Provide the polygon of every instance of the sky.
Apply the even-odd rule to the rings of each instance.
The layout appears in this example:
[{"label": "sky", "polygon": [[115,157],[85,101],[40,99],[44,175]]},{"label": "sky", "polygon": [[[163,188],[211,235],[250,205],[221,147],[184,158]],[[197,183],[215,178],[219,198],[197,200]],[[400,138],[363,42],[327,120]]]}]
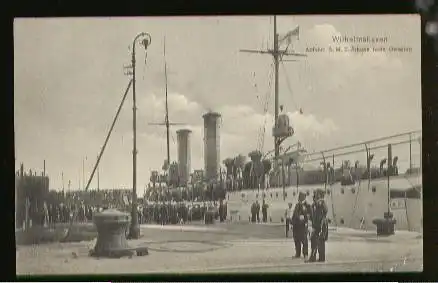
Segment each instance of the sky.
[{"label": "sky", "polygon": [[[188,125],[171,128],[171,160],[176,160],[176,129],[191,128],[191,157],[192,169],[203,169],[203,114],[210,110],[221,113],[221,160],[241,153],[245,155],[258,147],[258,138],[265,129],[262,151],[273,149],[272,132],[274,105],[272,56],[244,53],[239,49],[264,49],[273,47],[273,16],[254,16],[211,17],[66,18],[14,19],[14,105],[16,169],[23,162],[26,171],[30,169],[42,172],[44,159],[51,189],[59,189],[71,182],[71,190],[83,186],[83,171],[89,177],[129,80],[124,73],[124,66],[130,64],[132,40],[139,32],[148,32],[153,40],[146,53],[142,45],[136,45],[137,75],[136,90],[137,98],[138,188],[140,193],[149,181],[150,171],[160,169],[166,156],[165,128],[147,124],[164,121],[165,89],[163,43],[166,42],[166,59],[168,70],[169,115],[171,121]],[[277,17],[277,25],[280,36],[299,26],[299,38],[294,37],[289,50],[308,55],[293,62],[282,62],[279,71],[279,85],[280,101],[290,118],[296,134],[285,144],[293,144],[299,141],[310,152],[410,131],[421,129],[420,21],[418,16],[285,16]],[[129,94],[99,166],[100,188],[132,187],[132,96]],[[388,37],[385,44],[364,44],[369,47],[384,46],[387,52],[345,52],[341,53],[319,52],[307,52],[306,48],[333,46],[333,36],[353,36]],[[411,47],[411,52],[388,52],[390,47]],[[414,163],[419,164],[419,146],[413,145]],[[400,162],[406,164],[407,158],[400,158]],[[90,187],[96,187],[96,177]],[[263,111],[268,102],[268,112]],[[342,47],[352,44],[336,44]]]}]

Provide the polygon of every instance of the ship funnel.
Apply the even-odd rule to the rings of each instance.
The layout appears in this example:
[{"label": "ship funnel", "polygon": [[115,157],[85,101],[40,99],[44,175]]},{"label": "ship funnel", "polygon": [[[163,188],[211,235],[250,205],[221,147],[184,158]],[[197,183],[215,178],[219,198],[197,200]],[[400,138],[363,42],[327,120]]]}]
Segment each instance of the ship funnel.
[{"label": "ship funnel", "polygon": [[203,115],[204,123],[204,160],[205,176],[207,180],[217,180],[219,175],[220,163],[220,123],[219,123],[221,116],[218,112],[209,112]]},{"label": "ship funnel", "polygon": [[190,136],[191,130],[187,129],[182,129],[177,131],[177,145],[178,153],[177,151],[178,165],[178,172],[180,180],[180,185],[186,185],[189,180],[191,169],[191,153]]}]

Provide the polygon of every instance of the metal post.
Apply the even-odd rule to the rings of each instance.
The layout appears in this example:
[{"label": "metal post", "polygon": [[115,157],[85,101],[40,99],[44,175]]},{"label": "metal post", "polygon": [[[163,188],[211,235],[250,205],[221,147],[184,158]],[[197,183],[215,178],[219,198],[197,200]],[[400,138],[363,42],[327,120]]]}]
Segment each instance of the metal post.
[{"label": "metal post", "polygon": [[[279,75],[278,77],[279,69],[278,42],[277,27],[276,16],[274,16],[274,48],[273,53],[275,72],[275,81],[274,90],[275,96],[274,105],[275,103],[274,128],[276,129],[278,125],[279,105],[279,81],[278,83]],[[274,136],[275,155],[275,159],[277,160],[279,156],[279,147],[278,138]]]},{"label": "metal post", "polygon": [[392,168],[391,164],[392,160],[392,145],[390,144],[388,144],[388,154],[387,161],[388,159],[387,170],[387,177],[388,193],[387,191],[388,197],[388,214],[390,211],[390,175]]},{"label": "metal post", "polygon": [[422,141],[421,137],[418,138],[420,153],[420,174],[421,172],[420,176],[422,176]]},{"label": "metal post", "polygon": [[[166,138],[167,145],[166,143],[167,155],[167,161],[169,165],[168,170],[169,173],[170,165],[170,125],[169,120],[168,99],[168,94],[167,75],[167,71],[166,54],[165,39],[164,37],[163,51],[165,64],[164,68],[165,78],[165,109],[166,113],[165,117],[166,135],[167,140]],[[170,182],[169,178],[168,181],[167,185],[170,186]]]},{"label": "metal post", "polygon": [[409,134],[409,163],[410,173],[412,173],[412,134]]},{"label": "metal post", "polygon": [[282,160],[282,180],[283,196],[283,200],[286,200],[286,195],[285,180],[285,175],[284,164],[284,160]]},{"label": "metal post", "polygon": [[333,152],[332,158],[332,162],[333,174],[332,179],[333,177],[333,183],[337,182],[336,181],[336,176],[335,161],[335,156]]},{"label": "metal post", "polygon": [[[422,184],[422,142],[421,135],[418,139],[419,144],[420,158],[420,172],[419,177]],[[423,187],[421,187],[420,198],[421,196],[421,232],[423,232]]]},{"label": "metal post", "polygon": [[136,178],[136,156],[137,152],[136,141],[136,76],[135,45],[136,37],[133,43],[132,56],[131,60],[132,62],[133,86],[132,85],[133,95],[133,152],[132,150],[133,158],[133,189],[132,201],[131,224],[130,235],[129,233],[130,238],[137,239],[139,236],[139,232],[137,210],[137,202],[136,183],[137,179]]},{"label": "metal post", "polygon": [[324,152],[321,152],[323,160],[323,166],[325,177],[324,184],[324,188],[326,194],[327,192],[327,181],[328,177],[327,172],[327,166],[325,157]]},{"label": "metal post", "polygon": [[296,178],[296,193],[298,196],[299,190],[299,177],[298,164],[297,160],[295,160],[295,164]]},{"label": "metal post", "polygon": [[[99,166],[97,166],[97,191],[100,191],[100,177],[99,170]],[[99,156],[97,156],[97,161],[99,158]]]},{"label": "metal post", "polygon": [[82,183],[84,189],[85,187],[85,160],[83,157],[82,164]]},{"label": "metal post", "polygon": [[132,86],[133,94],[133,152],[133,179],[132,198],[131,225],[129,233],[129,239],[138,239],[140,235],[140,231],[138,225],[138,219],[137,196],[137,152],[136,129],[136,71],[135,48],[137,39],[141,37],[148,37],[142,42],[146,50],[151,41],[150,35],[146,33],[139,33],[134,39],[132,45],[132,56],[131,60],[132,62],[132,68],[133,82]]},{"label": "metal post", "polygon": [[97,175],[97,191],[100,191],[100,177],[99,170],[98,168]]}]

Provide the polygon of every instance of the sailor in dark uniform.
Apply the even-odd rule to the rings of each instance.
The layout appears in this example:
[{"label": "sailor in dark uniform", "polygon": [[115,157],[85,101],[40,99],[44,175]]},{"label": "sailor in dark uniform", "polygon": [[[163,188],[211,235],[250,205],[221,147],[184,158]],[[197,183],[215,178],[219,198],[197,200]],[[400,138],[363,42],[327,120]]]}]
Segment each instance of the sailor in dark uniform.
[{"label": "sailor in dark uniform", "polygon": [[251,217],[250,219],[252,223],[255,223],[256,222],[257,208],[256,204],[254,201],[253,204],[251,206]]},{"label": "sailor in dark uniform", "polygon": [[328,226],[327,217],[328,209],[326,204],[324,200],[324,191],[320,189],[315,191],[314,202],[312,205],[311,216],[312,229],[311,230],[311,253],[308,262],[316,262],[316,255],[318,252],[319,256],[318,261],[323,262],[325,261],[325,243],[328,238]]},{"label": "sailor in dark uniform", "polygon": [[295,244],[295,258],[300,258],[301,252],[306,259],[308,255],[308,241],[307,237],[308,229],[308,223],[311,212],[311,207],[306,201],[306,194],[300,191],[298,198],[298,202],[295,206],[292,217],[292,222],[293,236]]}]

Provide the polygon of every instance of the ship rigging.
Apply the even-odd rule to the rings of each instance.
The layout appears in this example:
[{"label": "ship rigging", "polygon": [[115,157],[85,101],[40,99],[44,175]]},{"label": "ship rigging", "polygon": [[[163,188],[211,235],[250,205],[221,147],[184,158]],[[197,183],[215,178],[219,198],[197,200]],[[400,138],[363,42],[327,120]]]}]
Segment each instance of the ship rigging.
[{"label": "ship rigging", "polygon": [[[283,60],[283,56],[290,57],[307,57],[306,54],[291,52],[288,50],[293,36],[299,37],[299,27],[289,32],[283,37],[280,39],[277,30],[277,19],[275,15],[274,16],[273,32],[274,31],[273,49],[259,50],[241,49],[240,52],[260,54],[268,54],[273,57],[274,73],[274,130],[273,128],[274,144],[275,160],[278,160],[280,155],[280,146],[287,138],[292,137],[294,133],[292,128],[287,124],[283,124],[284,120],[278,118],[280,117],[279,112],[280,108],[279,101],[279,66],[283,61],[294,62],[297,60]],[[282,49],[280,47],[280,43],[287,42],[286,48]],[[301,108],[299,112],[302,112]]]},{"label": "ship rigging", "polygon": [[163,166],[163,171],[166,171],[167,175],[167,184],[169,188],[170,175],[169,173],[171,163],[170,154],[170,126],[180,126],[187,125],[184,123],[170,122],[169,117],[168,94],[168,79],[167,72],[166,49],[166,40],[164,36],[163,45],[164,68],[165,86],[165,117],[164,122],[152,123],[147,123],[150,125],[166,126],[166,142],[167,158],[164,163]]}]

